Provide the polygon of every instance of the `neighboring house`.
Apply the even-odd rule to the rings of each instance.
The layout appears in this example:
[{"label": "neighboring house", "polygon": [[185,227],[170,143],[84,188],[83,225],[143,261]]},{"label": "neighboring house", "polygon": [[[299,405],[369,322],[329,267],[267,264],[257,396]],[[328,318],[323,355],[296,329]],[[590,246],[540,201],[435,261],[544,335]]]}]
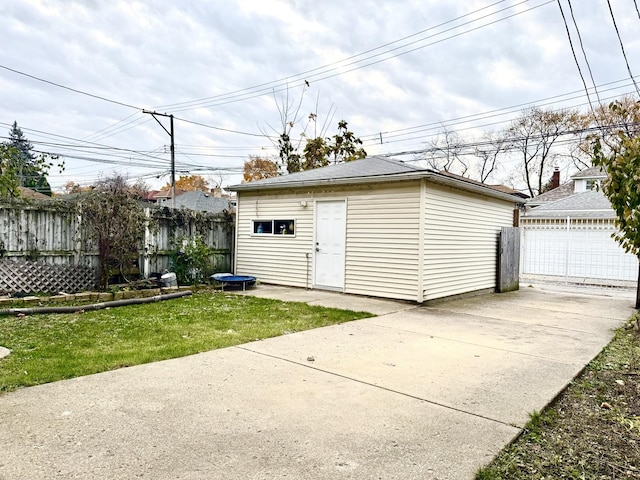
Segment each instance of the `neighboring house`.
[{"label": "neighboring house", "polygon": [[638,261],[636,256],[626,253],[610,235],[615,232],[615,212],[602,192],[593,187],[607,177],[599,168],[590,168],[571,177],[570,181],[527,202],[527,207],[534,206],[521,217],[521,280],[559,280],[573,283],[596,284],[615,286],[631,286],[638,279]]},{"label": "neighboring house", "polygon": [[[171,200],[171,189],[167,188],[159,191],[155,190],[149,191],[146,200],[148,201],[159,204],[166,200]],[[187,191],[176,188],[175,191],[175,196],[176,198]]]},{"label": "neighboring house", "polygon": [[[213,213],[221,213],[224,211],[229,211],[232,207],[230,200],[226,198],[217,197],[212,194],[197,190],[195,191],[186,191],[176,196],[175,201],[175,208],[185,208],[198,211],[203,211]],[[158,202],[159,205],[165,207],[172,207],[173,203],[171,199],[169,198]]]},{"label": "neighboring house", "polygon": [[580,172],[572,176],[568,182],[560,185],[560,174],[559,170],[555,170],[551,181],[552,189],[529,200],[525,203],[527,208],[532,208],[565,198],[574,194],[591,190],[600,182],[607,177],[600,167],[591,167]]},{"label": "neighboring house", "polygon": [[237,193],[235,273],[254,275],[264,283],[333,290],[341,292],[407,300],[419,302],[471,292],[495,290],[499,229],[513,226],[514,211],[522,199],[484,185],[381,157],[369,157],[360,160],[238,185],[229,188]]},{"label": "neighboring house", "polygon": [[49,201],[52,200],[52,197],[46,195],[26,187],[19,186],[20,195],[22,198],[34,200],[45,200]]}]

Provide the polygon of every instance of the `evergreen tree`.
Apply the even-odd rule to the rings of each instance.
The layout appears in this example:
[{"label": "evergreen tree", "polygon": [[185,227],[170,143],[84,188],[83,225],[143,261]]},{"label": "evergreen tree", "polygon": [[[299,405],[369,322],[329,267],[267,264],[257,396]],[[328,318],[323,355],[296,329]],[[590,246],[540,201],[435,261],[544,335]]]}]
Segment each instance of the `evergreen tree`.
[{"label": "evergreen tree", "polygon": [[22,131],[15,120],[9,132],[9,141],[4,143],[4,145],[11,147],[16,154],[10,159],[11,165],[18,178],[19,185],[49,196],[52,195],[51,188],[46,177],[46,172],[51,165],[46,162],[45,156],[37,157],[33,152],[33,147],[31,143],[24,135]]}]

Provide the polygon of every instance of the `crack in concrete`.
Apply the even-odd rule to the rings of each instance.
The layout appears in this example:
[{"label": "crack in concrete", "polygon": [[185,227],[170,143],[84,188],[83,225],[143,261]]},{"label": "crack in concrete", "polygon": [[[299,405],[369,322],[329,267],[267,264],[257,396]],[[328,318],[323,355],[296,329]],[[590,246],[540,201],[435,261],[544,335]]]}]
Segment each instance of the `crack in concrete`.
[{"label": "crack in concrete", "polygon": [[383,386],[331,371],[323,369],[275,355],[264,353],[242,346],[236,346],[236,348],[252,353],[286,362],[320,372],[372,387],[409,398],[420,401],[443,408],[461,413],[506,426],[522,430],[522,427],[517,425],[476,413],[472,412],[456,407],[431,400]]}]

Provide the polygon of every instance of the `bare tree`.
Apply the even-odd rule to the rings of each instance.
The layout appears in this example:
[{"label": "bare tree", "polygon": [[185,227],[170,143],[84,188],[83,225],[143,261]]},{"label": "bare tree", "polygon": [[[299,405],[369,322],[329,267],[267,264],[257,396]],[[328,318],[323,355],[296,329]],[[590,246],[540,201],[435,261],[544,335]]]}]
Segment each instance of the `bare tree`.
[{"label": "bare tree", "polygon": [[483,136],[481,141],[476,146],[473,155],[479,159],[476,163],[477,167],[478,176],[477,180],[483,183],[487,181],[489,177],[498,168],[498,158],[508,150],[509,142],[502,132],[486,132]]},{"label": "bare tree", "polygon": [[523,111],[522,115],[511,123],[506,132],[510,139],[511,148],[519,153],[522,161],[520,165],[522,178],[530,195],[533,197],[540,193],[547,178],[551,173],[559,158],[559,152],[557,148],[557,142],[563,135],[567,135],[574,131],[580,120],[581,116],[576,110],[570,110],[546,111],[538,107],[533,107]]},{"label": "bare tree", "polygon": [[[268,125],[269,129],[277,135],[277,139],[272,141],[278,150],[278,155],[281,168],[285,169],[289,173],[297,172],[302,170],[302,158],[299,152],[303,141],[306,136],[306,130],[312,121],[315,126],[316,116],[315,112],[307,116],[306,122],[298,135],[297,139],[292,136],[295,128],[300,126],[300,122],[303,121],[304,116],[301,112],[302,105],[308,84],[304,84],[300,97],[297,101],[291,99],[289,87],[286,89],[284,97],[280,98],[276,97],[274,92],[274,98],[279,116],[279,127],[275,127]],[[274,139],[272,136],[263,131],[262,133],[270,139]]]},{"label": "bare tree", "polygon": [[464,143],[460,138],[457,132],[451,130],[444,125],[442,130],[434,140],[427,142],[427,147],[423,159],[428,167],[440,171],[444,171],[466,176],[469,170],[469,164],[468,160],[463,158],[462,144]]}]

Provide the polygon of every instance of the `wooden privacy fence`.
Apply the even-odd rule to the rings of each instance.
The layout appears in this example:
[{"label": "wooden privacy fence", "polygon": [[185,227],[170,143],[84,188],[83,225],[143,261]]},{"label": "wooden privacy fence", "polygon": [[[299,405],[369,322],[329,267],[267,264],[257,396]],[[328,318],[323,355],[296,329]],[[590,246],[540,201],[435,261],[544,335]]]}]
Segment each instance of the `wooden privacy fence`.
[{"label": "wooden privacy fence", "polygon": [[501,293],[519,289],[519,265],[520,243],[520,237],[519,228],[515,227],[502,227],[500,235],[498,261],[498,280],[497,291]]},{"label": "wooden privacy fence", "polygon": [[[96,246],[90,241],[82,217],[72,209],[49,204],[27,204],[23,205],[0,205],[0,257],[3,265],[0,269],[0,293],[65,291],[70,294],[87,288],[87,281],[93,286],[96,282],[99,259]],[[146,214],[153,222],[139,242],[138,259],[139,276],[147,277],[156,272],[161,273],[170,269],[170,256],[174,251],[178,240],[200,236],[205,244],[213,249],[210,260],[212,271],[231,271],[234,233],[234,218],[227,213],[216,214],[152,207],[146,209]]]}]

